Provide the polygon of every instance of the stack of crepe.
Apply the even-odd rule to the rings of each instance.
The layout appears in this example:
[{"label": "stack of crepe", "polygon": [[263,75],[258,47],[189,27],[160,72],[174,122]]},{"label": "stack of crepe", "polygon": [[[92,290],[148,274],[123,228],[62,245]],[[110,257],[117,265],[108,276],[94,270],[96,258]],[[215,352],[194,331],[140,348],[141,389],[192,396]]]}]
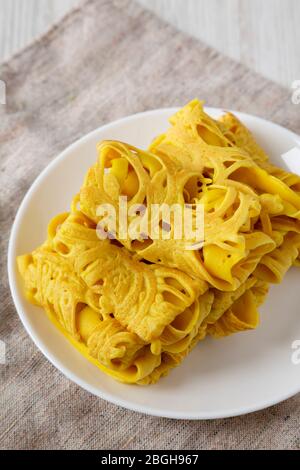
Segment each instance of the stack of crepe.
[{"label": "stack of crepe", "polygon": [[[205,113],[201,102],[193,100],[170,119],[171,126],[167,132],[154,140],[147,151],[116,141],[103,141],[98,146],[98,160],[88,171],[79,194],[75,196],[69,213],[59,214],[49,223],[47,240],[31,253],[18,257],[18,264],[28,299],[45,310],[52,321],[79,351],[106,373],[125,383],[152,384],[177,366],[197,343],[208,335],[218,338],[258,327],[259,321],[258,308],[266,297],[270,283],[279,283],[290,267],[299,264],[300,238],[300,177],[274,166],[248,130],[231,112],[216,120]],[[192,214],[200,204],[204,212],[204,237],[197,249],[187,249],[188,243],[196,243],[200,240],[175,237],[176,217],[166,220],[160,215],[158,237],[125,236],[121,232],[121,221],[117,220],[116,229],[110,236],[98,236],[104,214],[98,209],[109,204],[119,219],[121,198],[126,198],[128,208],[126,225],[138,226],[151,212],[152,205],[189,206]],[[137,207],[147,208],[143,216]]]}]

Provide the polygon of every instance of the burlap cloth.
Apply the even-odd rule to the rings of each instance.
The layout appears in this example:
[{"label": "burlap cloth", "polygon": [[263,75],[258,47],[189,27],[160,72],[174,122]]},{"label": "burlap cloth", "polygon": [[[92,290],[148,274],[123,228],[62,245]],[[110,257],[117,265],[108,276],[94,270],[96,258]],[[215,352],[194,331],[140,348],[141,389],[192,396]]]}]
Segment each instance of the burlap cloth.
[{"label": "burlap cloth", "polygon": [[68,380],[46,360],[27,335],[16,313],[9,291],[6,269],[6,251],[10,228],[17,209],[25,193],[41,170],[65,147],[96,127],[126,115],[155,108],[182,105],[194,97],[204,98],[208,105],[232,108],[268,118],[300,133],[300,106],[291,103],[291,91],[283,89],[195,40],[182,34],[129,0],[92,0],[83,3],[47,34],[1,67],[0,77],[7,84],[7,106],[0,105],[1,211],[1,311],[0,338],[7,346],[6,365],[0,365],[1,381],[0,403],[1,423],[1,448],[8,449],[220,449],[251,449],[282,448],[295,449],[300,447],[299,417],[300,407],[300,395],[264,411],[232,419],[209,421],[180,421],[151,417],[125,410],[91,395]]}]

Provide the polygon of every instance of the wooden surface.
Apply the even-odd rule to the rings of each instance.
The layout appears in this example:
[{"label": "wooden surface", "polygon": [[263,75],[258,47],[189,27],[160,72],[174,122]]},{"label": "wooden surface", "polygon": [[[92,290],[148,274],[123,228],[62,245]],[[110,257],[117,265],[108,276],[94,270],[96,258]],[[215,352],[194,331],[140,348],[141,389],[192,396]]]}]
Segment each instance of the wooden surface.
[{"label": "wooden surface", "polygon": [[79,3],[79,0],[0,0],[0,62],[7,59],[22,48],[29,44],[32,40],[45,32],[52,24],[58,20],[73,7]]},{"label": "wooden surface", "polygon": [[[300,0],[139,0],[140,3],[149,8],[179,28],[203,40],[220,51],[279,83],[290,88],[293,81],[300,78]],[[26,45],[34,38],[46,31],[50,25],[58,20],[71,8],[77,5],[79,0],[0,0],[0,61],[8,59],[10,55]],[[126,5],[126,0],[110,0],[116,4]]]}]

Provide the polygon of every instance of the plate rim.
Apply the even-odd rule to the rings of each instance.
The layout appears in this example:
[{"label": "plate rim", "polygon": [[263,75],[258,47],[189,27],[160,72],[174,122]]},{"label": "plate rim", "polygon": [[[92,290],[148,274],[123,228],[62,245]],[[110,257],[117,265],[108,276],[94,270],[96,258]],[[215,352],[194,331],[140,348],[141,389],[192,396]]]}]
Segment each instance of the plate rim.
[{"label": "plate rim", "polygon": [[[10,289],[15,308],[25,330],[36,346],[52,365],[67,378],[88,392],[111,403],[133,411],[152,416],[175,419],[186,420],[209,420],[226,418],[244,415],[258,411],[282,402],[294,396],[300,392],[300,385],[282,396],[271,400],[269,399],[257,404],[253,404],[243,408],[235,408],[222,412],[204,412],[206,411],[191,413],[166,410],[166,412],[147,405],[136,405],[131,401],[116,397],[112,394],[89,384],[75,374],[47,349],[27,320],[27,315],[23,311],[20,301],[21,297],[15,278],[15,244],[22,214],[26,207],[32,195],[51,169],[57,165],[68,154],[78,146],[93,138],[100,131],[104,131],[125,121],[127,122],[143,116],[165,112],[171,115],[180,109],[180,107],[171,107],[169,108],[161,108],[149,110],[122,117],[101,126],[89,132],[69,145],[48,163],[45,167],[35,179],[27,191],[17,211],[11,228],[8,245],[7,260],[8,277]],[[230,110],[226,108],[210,107],[203,107],[207,112],[220,113],[229,111],[243,120],[243,118],[250,118],[275,127],[295,138],[296,143],[300,143],[300,137],[294,132],[278,124],[258,116],[238,111]]]}]

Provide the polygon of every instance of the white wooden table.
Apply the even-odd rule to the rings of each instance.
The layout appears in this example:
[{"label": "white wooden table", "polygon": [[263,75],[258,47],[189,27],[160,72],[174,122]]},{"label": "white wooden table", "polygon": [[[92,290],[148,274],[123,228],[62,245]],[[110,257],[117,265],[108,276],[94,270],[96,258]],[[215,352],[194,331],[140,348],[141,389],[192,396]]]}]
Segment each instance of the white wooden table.
[{"label": "white wooden table", "polygon": [[[300,78],[300,0],[137,0],[142,4],[186,32],[195,36],[227,55],[247,65],[251,68],[287,87],[291,87],[292,82]],[[77,5],[79,0],[0,0],[0,61],[6,60],[14,53],[28,44],[33,39],[43,33],[73,7]],[[120,2],[124,3],[128,0],[110,0],[116,3]]]}]

